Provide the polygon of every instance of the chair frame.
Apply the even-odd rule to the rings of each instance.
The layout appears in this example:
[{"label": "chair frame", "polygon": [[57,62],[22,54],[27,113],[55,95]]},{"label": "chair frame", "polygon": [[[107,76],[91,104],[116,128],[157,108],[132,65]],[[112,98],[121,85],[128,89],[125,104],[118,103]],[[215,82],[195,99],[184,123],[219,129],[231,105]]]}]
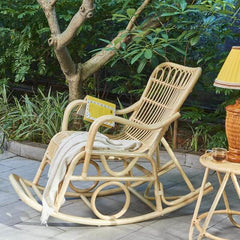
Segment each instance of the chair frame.
[{"label": "chair frame", "polygon": [[[175,121],[180,115],[179,110],[186,98],[192,90],[197,80],[201,74],[201,68],[191,68],[168,62],[159,65],[152,74],[144,92],[139,101],[127,108],[116,111],[116,116],[112,116],[108,115],[100,117],[91,124],[85,149],[75,156],[72,160],[67,169],[64,179],[59,186],[59,190],[55,202],[56,210],[51,216],[67,221],[81,224],[94,225],[116,225],[133,223],[147,220],[162,216],[186,205],[197,199],[199,192],[199,188],[195,189],[180,164],[171,148],[164,137],[164,135],[171,123]],[[33,181],[29,181],[12,173],[9,178],[15,190],[24,203],[41,212],[43,206],[38,202],[42,200],[42,192],[45,188],[39,185],[39,181],[46,165],[51,164],[51,160],[54,155],[61,140],[72,133],[68,130],[69,118],[73,110],[86,104],[86,100],[75,100],[68,105],[64,113],[61,132],[54,136],[49,145]],[[124,125],[125,127],[121,133],[109,138],[118,139],[125,139],[127,138],[135,140],[140,139],[144,144],[136,151],[132,152],[128,151],[96,150],[93,149],[93,144],[96,134],[105,121],[113,121]],[[160,77],[165,74],[164,70],[172,72],[167,74],[167,78],[174,78],[180,83],[187,82],[187,88],[171,86],[172,91],[171,95],[169,89],[170,83],[162,81],[161,84],[167,89],[163,91],[166,96],[165,103],[170,95],[175,99],[171,107],[167,106],[168,115],[160,121],[158,121],[160,113],[155,111],[154,105],[159,107],[160,103],[154,103],[151,108],[151,118],[145,121],[147,112],[145,110],[152,100],[146,99],[146,93],[156,98],[158,90],[157,85],[157,75],[162,71]],[[180,196],[165,196],[163,185],[158,178],[175,168],[178,170],[189,190],[188,194]],[[125,195],[125,202],[123,207],[118,213],[111,215],[106,215],[98,211],[96,204],[97,197],[111,195],[122,191]],[[97,218],[88,218],[67,214],[61,212],[61,203],[65,197],[78,197],[90,208]],[[150,208],[150,212],[142,215],[131,217],[122,217],[128,209],[131,201],[130,196],[130,192]],[[170,161],[164,164],[161,164],[159,146],[160,142],[170,156]],[[120,171],[113,171],[109,166],[108,161],[117,161],[123,163],[124,169]],[[73,185],[73,181],[83,182],[94,181],[93,185],[86,189],[79,189]],[[147,184],[144,194],[138,192],[136,187],[146,182]],[[206,194],[212,190],[211,183],[206,183],[202,194]],[[74,175],[75,167],[83,163],[81,175]],[[96,167],[97,175],[89,175],[89,165]],[[129,120],[118,116],[127,114],[133,112]],[[145,168],[142,164],[142,158],[149,165],[151,170]],[[101,175],[100,168],[100,163],[108,175]],[[137,119],[139,113],[139,109],[144,109],[140,116],[144,121]],[[133,170],[137,168],[141,175],[134,175]],[[117,186],[115,188],[103,190],[103,188],[107,188],[111,185]],[[178,98],[177,94],[180,90],[185,92]],[[153,197],[149,193],[153,187]]]}]

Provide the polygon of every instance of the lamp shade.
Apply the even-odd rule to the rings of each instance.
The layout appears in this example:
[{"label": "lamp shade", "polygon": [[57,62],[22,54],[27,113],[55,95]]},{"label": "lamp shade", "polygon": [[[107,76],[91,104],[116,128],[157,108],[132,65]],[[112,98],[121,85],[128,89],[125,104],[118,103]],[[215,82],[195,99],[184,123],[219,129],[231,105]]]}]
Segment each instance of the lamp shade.
[{"label": "lamp shade", "polygon": [[233,46],[231,50],[220,71],[214,83],[214,86],[223,88],[236,89],[240,89],[240,46]]}]

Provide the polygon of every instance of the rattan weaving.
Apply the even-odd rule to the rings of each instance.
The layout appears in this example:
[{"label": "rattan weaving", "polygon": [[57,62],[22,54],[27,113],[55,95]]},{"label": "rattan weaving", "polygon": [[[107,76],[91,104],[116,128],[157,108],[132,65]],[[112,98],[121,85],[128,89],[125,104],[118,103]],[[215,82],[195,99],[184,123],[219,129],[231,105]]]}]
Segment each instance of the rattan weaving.
[{"label": "rattan weaving", "polygon": [[[116,111],[117,116],[131,113],[129,119],[108,115],[100,117],[91,124],[88,140],[85,149],[76,156],[68,167],[64,180],[59,186],[59,190],[55,203],[57,210],[51,216],[68,221],[82,224],[95,225],[115,225],[132,223],[146,220],[162,216],[186,205],[197,199],[200,189],[195,189],[179,163],[171,148],[165,139],[164,135],[170,124],[180,116],[179,111],[183,103],[193,88],[201,73],[201,69],[182,66],[174,63],[166,62],[158,66],[153,72],[139,101],[128,108]],[[38,211],[42,210],[41,200],[44,187],[39,184],[44,169],[51,161],[62,139],[71,134],[68,130],[69,116],[74,108],[86,104],[85,100],[75,100],[69,104],[65,111],[62,126],[62,131],[55,136],[50,143],[34,179],[29,181],[12,173],[10,180],[20,198],[27,204]],[[95,136],[100,126],[108,120],[125,125],[120,134],[109,136],[114,139],[129,139],[141,141],[142,145],[139,149],[133,152],[123,151],[106,151],[96,150],[92,148]],[[177,195],[172,192],[170,197],[165,193],[164,186],[159,179],[173,169],[177,169],[182,178],[182,184],[186,184],[187,194]],[[112,214],[101,212],[96,205],[96,199],[118,193],[125,193],[125,202],[123,207],[119,212]],[[89,208],[89,217],[81,216],[81,208],[79,216],[61,212],[60,206],[64,197],[74,197],[85,203]],[[137,216],[132,216],[128,211],[132,200],[131,195],[133,195],[149,207],[149,212],[141,213]],[[169,162],[163,164],[160,160],[159,147],[160,142],[170,156]],[[110,160],[117,164],[122,164],[121,170],[112,170],[109,164]],[[205,185],[204,193],[211,192],[212,188],[209,183]],[[89,170],[90,166],[96,168],[96,173],[92,176]],[[78,165],[82,165],[81,172],[75,173],[75,169]],[[89,182],[91,183],[90,187],[83,188]],[[169,180],[174,181],[171,177],[169,173]],[[79,187],[81,183],[83,187]]]}]

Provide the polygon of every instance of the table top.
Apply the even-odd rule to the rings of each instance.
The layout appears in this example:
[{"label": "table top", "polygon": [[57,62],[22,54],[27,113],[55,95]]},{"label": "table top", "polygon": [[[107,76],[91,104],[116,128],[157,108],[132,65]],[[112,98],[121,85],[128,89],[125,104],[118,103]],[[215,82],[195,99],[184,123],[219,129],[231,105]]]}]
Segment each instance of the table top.
[{"label": "table top", "polygon": [[206,153],[200,157],[200,162],[204,167],[220,172],[225,172],[223,173],[230,172],[239,175],[240,175],[240,163],[236,163],[227,161],[225,160],[221,161],[217,161],[213,159],[212,154],[213,153]]}]

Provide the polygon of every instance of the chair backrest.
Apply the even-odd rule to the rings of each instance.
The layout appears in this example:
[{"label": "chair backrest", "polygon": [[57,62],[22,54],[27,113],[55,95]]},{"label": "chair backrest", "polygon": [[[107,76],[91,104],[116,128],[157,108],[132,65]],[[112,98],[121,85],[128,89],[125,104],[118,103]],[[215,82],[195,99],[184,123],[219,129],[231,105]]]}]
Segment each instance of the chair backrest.
[{"label": "chair backrest", "polygon": [[[168,62],[160,64],[158,67],[157,66],[151,75],[146,87],[140,99],[140,107],[135,111],[131,114],[130,120],[138,123],[151,124],[155,123],[160,122],[168,118],[178,111],[192,90],[199,77],[201,74],[201,68],[192,68],[173,63]],[[142,130],[132,127],[127,126],[124,130],[124,135],[131,139],[139,140],[144,143],[144,148],[148,148],[152,146],[155,141],[162,137],[164,133],[161,128],[155,131],[150,131]]]}]

